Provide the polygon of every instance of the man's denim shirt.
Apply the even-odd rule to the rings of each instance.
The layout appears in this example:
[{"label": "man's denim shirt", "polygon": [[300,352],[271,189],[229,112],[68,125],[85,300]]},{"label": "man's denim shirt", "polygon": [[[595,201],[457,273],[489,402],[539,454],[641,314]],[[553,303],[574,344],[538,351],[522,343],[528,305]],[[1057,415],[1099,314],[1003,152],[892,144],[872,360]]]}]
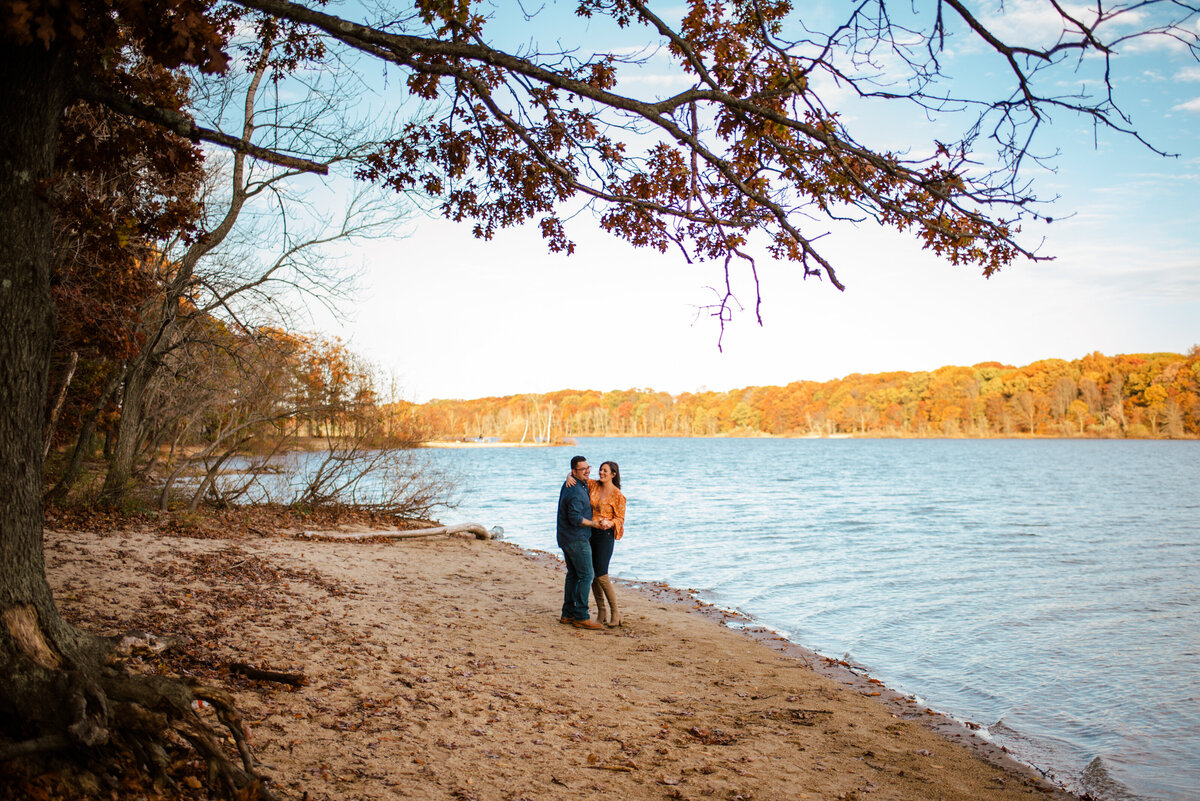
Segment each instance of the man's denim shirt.
[{"label": "man's denim shirt", "polygon": [[576,542],[590,539],[591,529],[582,524],[582,519],[591,517],[591,505],[586,482],[577,481],[574,487],[567,487],[565,482],[560,492],[557,520],[557,542],[561,546],[566,542]]}]

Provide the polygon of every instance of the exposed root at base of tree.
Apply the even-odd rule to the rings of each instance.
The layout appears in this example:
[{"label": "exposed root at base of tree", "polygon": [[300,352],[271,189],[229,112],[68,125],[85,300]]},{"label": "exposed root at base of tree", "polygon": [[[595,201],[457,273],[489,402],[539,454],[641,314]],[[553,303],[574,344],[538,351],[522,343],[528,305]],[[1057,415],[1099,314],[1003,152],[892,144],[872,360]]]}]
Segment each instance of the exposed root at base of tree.
[{"label": "exposed root at base of tree", "polygon": [[69,708],[70,722],[60,731],[17,741],[0,740],[0,798],[27,798],[32,799],[114,797],[229,798],[238,801],[272,801],[276,799],[247,742],[246,729],[229,693],[215,687],[190,685],[181,678],[133,674],[112,665],[93,671],[60,674],[67,693],[57,698]]},{"label": "exposed root at base of tree", "polygon": [[[57,588],[59,612],[82,644],[69,648],[54,641],[31,612],[13,606],[6,619],[0,609],[0,709],[25,710],[9,719],[0,711],[0,801],[76,801],[119,798],[123,801],[207,801],[214,798],[269,799],[282,791],[268,780],[247,743],[247,731],[230,693],[251,692],[270,697],[306,684],[304,673],[290,665],[254,665],[253,655],[220,646],[233,628],[249,619],[267,619],[295,606],[294,585],[306,585],[331,596],[341,596],[350,589],[312,570],[283,567],[232,544],[206,552],[175,551],[172,537],[163,537],[164,550],[151,556],[118,549],[118,556],[155,579],[152,592],[134,593],[118,582],[101,602],[68,580]],[[22,663],[23,700],[4,679],[4,665]],[[210,523],[228,537],[255,536],[223,515]],[[52,561],[71,558],[52,535],[46,547]],[[18,733],[8,728],[14,720],[43,721]],[[83,722],[80,733],[93,732],[86,746],[69,729]],[[46,725],[46,711],[57,705],[60,722]],[[278,511],[258,510],[267,525]],[[74,707],[64,701],[74,695]]]}]

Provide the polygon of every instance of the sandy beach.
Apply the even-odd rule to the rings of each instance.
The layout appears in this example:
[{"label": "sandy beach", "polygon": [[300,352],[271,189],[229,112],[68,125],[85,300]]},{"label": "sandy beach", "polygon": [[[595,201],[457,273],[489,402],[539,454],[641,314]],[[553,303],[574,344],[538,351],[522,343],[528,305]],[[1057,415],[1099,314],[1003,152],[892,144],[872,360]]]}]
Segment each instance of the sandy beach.
[{"label": "sandy beach", "polygon": [[[136,664],[137,670],[182,672],[233,691],[249,725],[252,745],[281,794],[299,799],[437,799],[520,801],[551,799],[946,799],[1071,798],[976,742],[968,731],[865,678],[764,633],[754,635],[723,625],[723,615],[668,587],[619,585],[626,625],[599,633],[559,624],[563,570],[552,555],[527,552],[506,543],[458,536],[380,543],[299,541],[287,530],[256,534],[227,532],[229,538],[188,538],[145,528],[107,533],[47,530],[47,571],[65,616],[91,629],[111,634],[132,628],[182,637],[181,653]],[[229,668],[236,663],[303,675],[304,686],[251,680]]]}]

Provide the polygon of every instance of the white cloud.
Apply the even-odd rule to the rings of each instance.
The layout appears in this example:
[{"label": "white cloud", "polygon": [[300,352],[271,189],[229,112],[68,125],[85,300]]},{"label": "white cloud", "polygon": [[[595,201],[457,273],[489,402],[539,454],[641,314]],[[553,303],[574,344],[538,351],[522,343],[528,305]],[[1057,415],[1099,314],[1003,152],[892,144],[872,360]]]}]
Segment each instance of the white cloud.
[{"label": "white cloud", "polygon": [[1187,111],[1193,113],[1200,113],[1200,98],[1195,98],[1193,99],[1176,105],[1172,107],[1172,110],[1178,110]]},{"label": "white cloud", "polygon": [[1127,40],[1119,45],[1119,55],[1125,56],[1136,55],[1157,55],[1161,54],[1174,55],[1185,55],[1190,51],[1188,45],[1173,36],[1156,34],[1140,36]]},{"label": "white cloud", "polygon": [[[1063,15],[1053,5],[1042,0],[1017,0],[995,4],[985,12],[976,13],[979,18],[990,31],[1009,44],[1020,44],[1033,47],[1052,45],[1061,39],[1073,40],[1081,37],[1078,27],[1063,16],[1065,15],[1085,25],[1092,25],[1096,19],[1096,7],[1085,3],[1062,3]],[[1154,20],[1144,11],[1124,10],[1114,15],[1112,9],[1106,9],[1109,16],[1098,28],[1100,39],[1107,40],[1138,33],[1165,21]],[[1185,52],[1188,48],[1174,36],[1159,35],[1143,36],[1136,35],[1120,43],[1118,55],[1169,53]],[[1085,57],[1103,55],[1096,53],[1085,53]]]},{"label": "white cloud", "polygon": [[[999,6],[983,16],[984,23],[993,33],[1012,42],[1038,43],[1049,44],[1059,38],[1064,26],[1064,19],[1052,5],[1036,0],[1019,0]],[[1095,18],[1095,10],[1085,5],[1073,4],[1064,4],[1064,12],[1086,24],[1091,24]],[[1125,22],[1136,22],[1131,13]]]},{"label": "white cloud", "polygon": [[667,87],[683,89],[697,83],[696,76],[680,72],[673,74],[640,74],[620,75],[618,79],[619,84],[632,84],[648,86]]},{"label": "white cloud", "polygon": [[1189,67],[1179,70],[1175,75],[1175,81],[1194,82],[1200,82],[1200,67]]}]

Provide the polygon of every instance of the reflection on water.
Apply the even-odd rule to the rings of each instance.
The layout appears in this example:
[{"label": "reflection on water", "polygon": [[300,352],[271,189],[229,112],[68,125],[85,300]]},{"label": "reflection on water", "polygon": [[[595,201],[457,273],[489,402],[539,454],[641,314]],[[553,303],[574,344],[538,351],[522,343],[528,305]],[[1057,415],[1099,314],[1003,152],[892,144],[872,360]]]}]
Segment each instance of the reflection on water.
[{"label": "reflection on water", "polygon": [[1200,785],[1200,602],[1200,443],[1120,441],[583,439],[575,448],[432,450],[429,458],[465,476],[461,506],[443,519],[503,526],[510,542],[554,552],[554,505],[572,453],[619,461],[629,503],[626,537],[618,545],[611,569],[618,576],[698,589],[707,600],[739,610],[822,653],[853,658],[891,686],[918,695],[936,708],[988,726],[994,738],[1069,784],[1103,798],[1195,799]]}]

